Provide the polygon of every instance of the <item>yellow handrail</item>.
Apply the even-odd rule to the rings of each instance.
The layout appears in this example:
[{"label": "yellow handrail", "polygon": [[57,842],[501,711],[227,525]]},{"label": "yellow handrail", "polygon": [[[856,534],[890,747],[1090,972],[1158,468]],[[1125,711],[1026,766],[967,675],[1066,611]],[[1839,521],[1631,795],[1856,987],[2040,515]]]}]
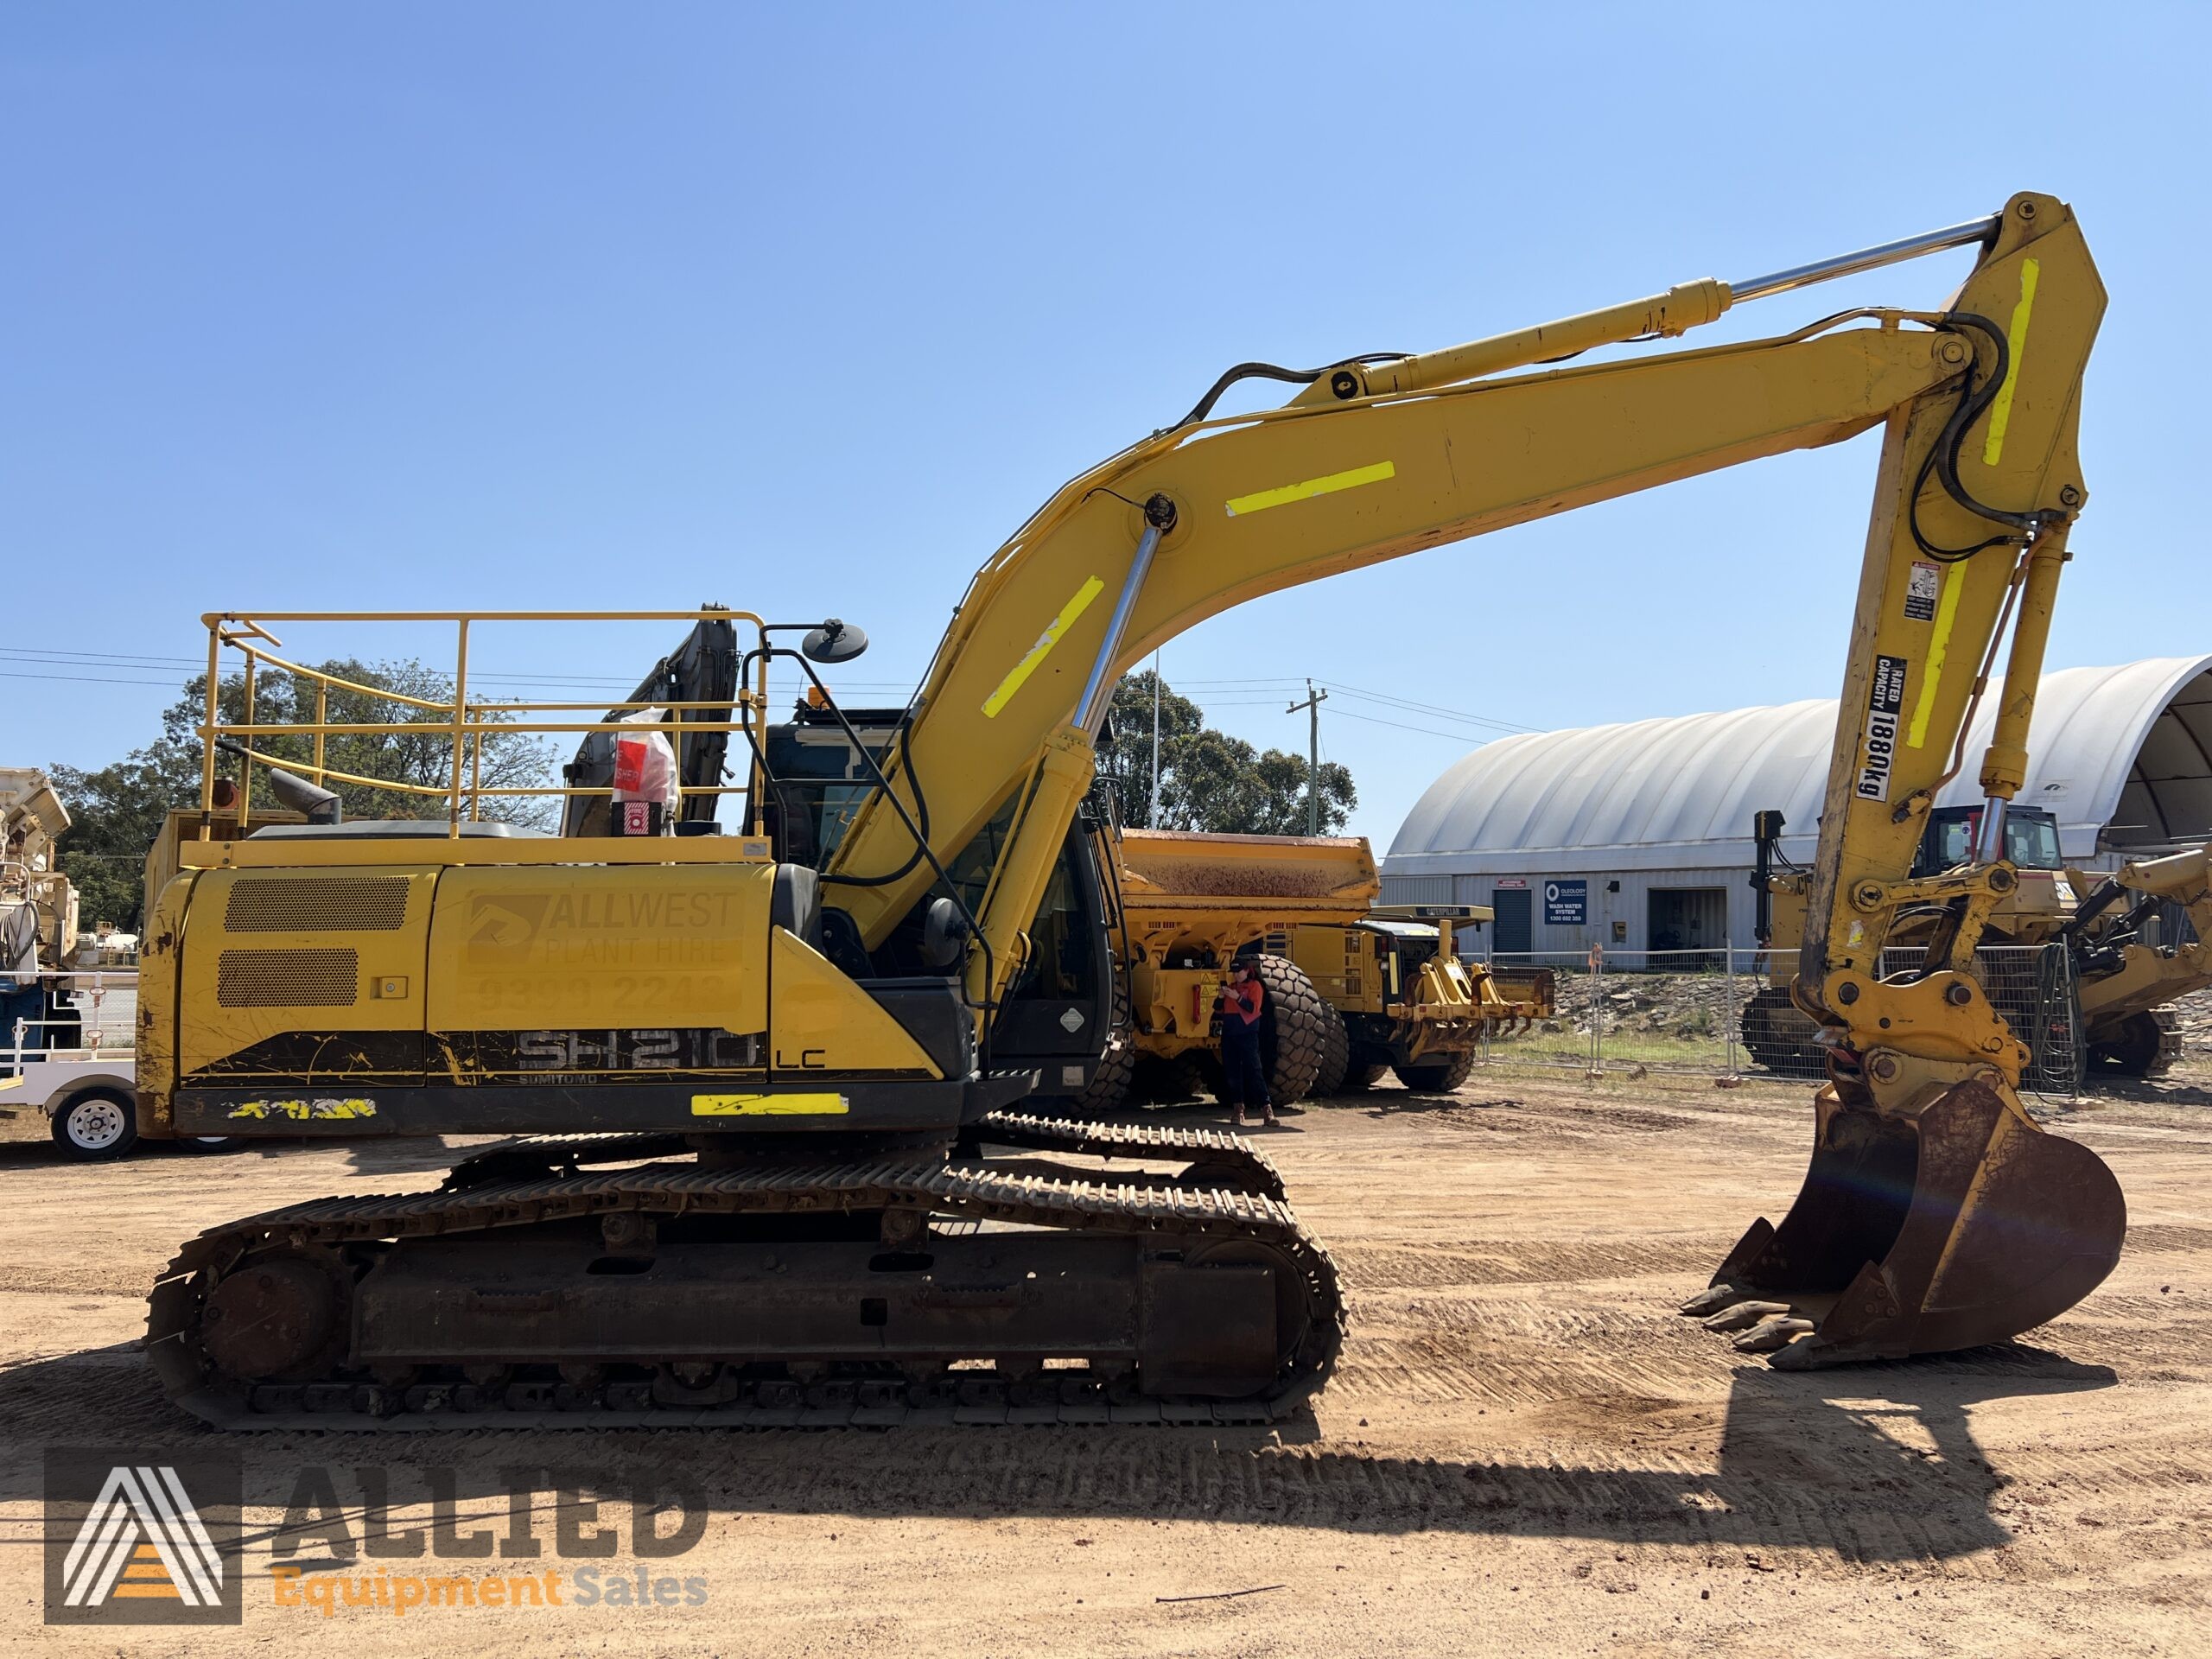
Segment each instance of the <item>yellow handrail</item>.
[{"label": "yellow handrail", "polygon": [[[445,802],[449,835],[459,836],[463,819],[478,819],[485,798],[608,797],[612,786],[486,785],[483,779],[483,747],[487,735],[546,736],[658,731],[671,738],[680,762],[683,740],[715,734],[746,735],[757,746],[766,741],[768,693],[766,623],[753,613],[705,607],[691,610],[589,611],[431,611],[207,613],[200,619],[210,632],[205,717],[197,732],[203,742],[200,840],[212,839],[218,740],[226,740],[243,761],[238,820],[246,821],[254,766],[300,770],[320,784],[336,782]],[[756,640],[757,684],[739,684],[728,702],[613,698],[591,700],[472,697],[467,678],[473,624],[699,622],[708,620],[749,626]],[[276,654],[283,644],[265,625],[269,623],[448,623],[455,627],[451,698],[441,699],[365,683]],[[364,775],[329,766],[327,740],[333,736],[429,736],[451,744],[449,780],[434,785]],[[254,690],[262,664],[315,688],[315,720],[260,721]],[[401,706],[415,717],[385,721],[331,721],[328,701],[334,690]],[[225,725],[219,709],[224,649],[239,653],[247,695],[243,721]],[[678,798],[747,796],[745,833],[757,830],[760,808],[747,784],[678,785]],[[270,738],[312,738],[312,757],[306,760],[270,753],[264,745]],[[545,715],[597,714],[598,719],[546,719]],[[634,714],[651,710],[658,718],[639,720]]]}]

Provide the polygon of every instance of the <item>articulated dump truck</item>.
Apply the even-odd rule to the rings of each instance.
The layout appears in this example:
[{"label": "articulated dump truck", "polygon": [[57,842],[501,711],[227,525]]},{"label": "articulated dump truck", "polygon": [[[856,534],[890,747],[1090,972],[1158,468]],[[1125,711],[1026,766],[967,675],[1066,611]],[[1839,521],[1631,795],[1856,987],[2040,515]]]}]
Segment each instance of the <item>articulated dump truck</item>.
[{"label": "articulated dump truck", "polygon": [[1110,872],[1117,1012],[1116,1036],[1079,1103],[1087,1110],[1112,1110],[1133,1098],[1173,1101],[1217,1091],[1221,997],[1233,961],[1255,955],[1267,1001],[1261,1040],[1272,1097],[1280,1103],[1368,1086],[1393,1068],[1409,1089],[1447,1090],[1464,1080],[1488,1026],[1520,1026],[1549,1009],[1532,983],[1520,1000],[1509,1000],[1483,966],[1460,963],[1450,947],[1449,922],[1480,924],[1489,915],[1471,906],[1427,906],[1451,914],[1429,920],[1375,905],[1381,882],[1365,838],[1275,836],[1109,829],[1099,831],[1099,866]]}]

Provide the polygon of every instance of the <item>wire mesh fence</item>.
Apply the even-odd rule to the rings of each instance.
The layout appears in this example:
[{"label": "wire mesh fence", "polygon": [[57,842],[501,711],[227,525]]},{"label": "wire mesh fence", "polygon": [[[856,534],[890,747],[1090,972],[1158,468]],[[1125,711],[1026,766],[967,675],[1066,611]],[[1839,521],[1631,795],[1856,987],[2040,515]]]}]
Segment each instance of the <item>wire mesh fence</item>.
[{"label": "wire mesh fence", "polygon": [[[1501,972],[1542,968],[1551,972],[1555,1011],[1522,1033],[1487,1039],[1484,1058],[1594,1072],[1633,1069],[1728,1077],[1818,1080],[1826,1075],[1820,1028],[1789,1000],[1797,951],[1718,949],[1530,953],[1497,959]],[[2073,957],[2063,945],[1986,947],[1975,954],[1974,972],[1993,1004],[2029,1048],[2032,1060],[2023,1083],[2038,1093],[2069,1096],[2143,1075],[2118,1064],[2084,1017]],[[2184,1040],[2166,1073],[2184,1081],[2212,1084],[2212,1043]],[[1878,969],[1885,978],[1919,969],[1926,953],[1915,946],[1885,950]],[[2199,1021],[2184,1020],[2184,1034]]]}]

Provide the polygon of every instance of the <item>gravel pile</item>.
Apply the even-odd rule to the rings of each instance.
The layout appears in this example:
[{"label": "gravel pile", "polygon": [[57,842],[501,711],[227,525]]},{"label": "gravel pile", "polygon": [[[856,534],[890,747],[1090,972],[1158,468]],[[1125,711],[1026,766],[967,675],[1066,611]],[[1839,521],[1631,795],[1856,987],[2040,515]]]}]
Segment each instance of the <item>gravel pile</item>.
[{"label": "gravel pile", "polygon": [[1606,1033],[1650,1034],[1690,1040],[1725,1040],[1729,1023],[1763,982],[1749,976],[1608,973],[1599,977],[1580,973],[1560,976],[1555,986],[1556,1019],[1539,1022],[1538,1029],[1553,1033],[1587,1029],[1592,1004],[1602,1000]]}]

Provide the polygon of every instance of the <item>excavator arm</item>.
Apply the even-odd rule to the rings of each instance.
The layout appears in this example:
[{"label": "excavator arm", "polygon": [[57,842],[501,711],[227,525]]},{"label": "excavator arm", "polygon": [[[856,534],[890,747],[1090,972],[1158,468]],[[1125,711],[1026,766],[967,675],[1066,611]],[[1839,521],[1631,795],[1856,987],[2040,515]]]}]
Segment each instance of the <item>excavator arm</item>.
[{"label": "excavator arm", "polygon": [[[2125,1217],[2115,1182],[2092,1154],[2037,1131],[2016,1092],[2024,1052],[1966,968],[1989,911],[2015,880],[2001,853],[2003,807],[2024,781],[2027,732],[2069,524],[2087,499],[2075,450],[2080,385],[2105,299],[2071,211],[2051,197],[2022,194],[1987,220],[1745,283],[1688,283],[1657,296],[1423,356],[1349,360],[1300,378],[1311,383],[1287,408],[1206,419],[1230,375],[1185,420],[1067,483],[977,574],[935,658],[885,776],[910,812],[880,797],[861,813],[827,873],[831,899],[873,949],[929,893],[933,871],[913,845],[909,815],[946,862],[998,816],[1002,849],[977,912],[986,943],[969,962],[969,997],[983,1019],[1023,960],[1024,933],[1081,798],[1114,681],[1164,641],[1230,606],[1309,581],[1757,459],[1885,429],[1796,993],[1834,1048],[1811,1175],[1780,1230],[1761,1222],[1728,1258],[1705,1307],[1778,1295],[1798,1362],[1961,1345],[2014,1333],[2076,1301],[2116,1261]],[[1745,300],[1967,242],[1981,247],[1974,271],[1940,311],[1853,311],[1776,338],[1562,368],[1541,366],[1597,346],[1683,334]],[[1980,760],[1986,840],[1971,865],[1916,882],[1910,873],[1925,811],[1963,762],[1962,737],[2012,620],[1994,739]],[[1883,978],[1878,953],[1904,905],[1945,911],[1924,974]],[[1760,528],[1789,557],[1788,525]]]}]

